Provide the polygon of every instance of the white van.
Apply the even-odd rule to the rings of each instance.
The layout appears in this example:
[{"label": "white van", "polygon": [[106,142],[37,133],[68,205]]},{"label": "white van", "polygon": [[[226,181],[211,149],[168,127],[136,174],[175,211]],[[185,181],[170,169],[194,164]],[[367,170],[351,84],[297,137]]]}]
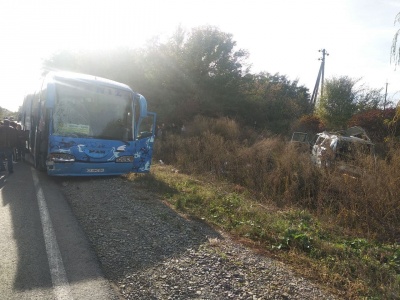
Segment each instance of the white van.
[{"label": "white van", "polygon": [[360,127],[352,127],[346,130],[337,132],[329,132],[325,131],[317,134],[312,142],[308,142],[305,132],[302,134],[298,132],[294,133],[292,137],[292,142],[308,143],[311,149],[311,159],[317,166],[324,167],[330,167],[335,166],[341,171],[355,175],[360,174],[360,167],[357,161],[358,155],[362,154],[375,155],[374,149],[374,145],[366,133],[365,130]]}]

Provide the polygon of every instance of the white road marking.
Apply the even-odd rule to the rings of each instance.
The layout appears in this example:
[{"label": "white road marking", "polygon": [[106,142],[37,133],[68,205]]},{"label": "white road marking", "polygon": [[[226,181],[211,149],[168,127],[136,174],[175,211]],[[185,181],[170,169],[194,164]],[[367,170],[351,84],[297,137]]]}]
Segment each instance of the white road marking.
[{"label": "white road marking", "polygon": [[57,243],[55,234],[49,214],[46,203],[44,195],[35,169],[31,168],[33,179],[37,197],[41,220],[46,249],[50,270],[51,277],[55,295],[57,299],[62,300],[72,300],[71,292],[70,288],[64,267],[60,251]]}]

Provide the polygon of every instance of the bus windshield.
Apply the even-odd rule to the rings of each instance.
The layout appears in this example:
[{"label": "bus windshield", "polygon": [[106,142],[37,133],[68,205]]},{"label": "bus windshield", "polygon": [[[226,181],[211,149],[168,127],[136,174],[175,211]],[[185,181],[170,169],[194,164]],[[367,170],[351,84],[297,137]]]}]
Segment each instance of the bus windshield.
[{"label": "bus windshield", "polygon": [[93,138],[114,140],[133,141],[132,126],[132,93],[117,88],[103,87],[84,83],[68,82],[58,82],[56,85],[56,95],[55,104],[53,112],[53,135],[63,136]]}]

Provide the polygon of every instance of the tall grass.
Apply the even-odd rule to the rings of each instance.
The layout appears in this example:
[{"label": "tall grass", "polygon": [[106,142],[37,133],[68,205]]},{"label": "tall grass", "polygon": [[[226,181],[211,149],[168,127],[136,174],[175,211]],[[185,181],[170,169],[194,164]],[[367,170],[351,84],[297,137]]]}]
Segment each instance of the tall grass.
[{"label": "tall grass", "polygon": [[248,128],[242,129],[235,121],[225,118],[215,120],[198,117],[188,126],[185,135],[167,135],[163,141],[157,140],[155,144],[155,156],[167,163],[175,165],[182,171],[188,173],[204,174],[229,181],[252,191],[258,200],[263,203],[273,203],[280,207],[300,207],[305,208],[322,218],[339,226],[350,235],[363,236],[383,241],[400,242],[400,149],[390,148],[390,159],[382,158],[375,160],[369,156],[361,155],[355,159],[362,167],[362,171],[357,177],[345,175],[335,168],[323,169],[314,166],[311,162],[309,153],[301,151],[292,144],[279,137],[269,137],[261,136]]}]

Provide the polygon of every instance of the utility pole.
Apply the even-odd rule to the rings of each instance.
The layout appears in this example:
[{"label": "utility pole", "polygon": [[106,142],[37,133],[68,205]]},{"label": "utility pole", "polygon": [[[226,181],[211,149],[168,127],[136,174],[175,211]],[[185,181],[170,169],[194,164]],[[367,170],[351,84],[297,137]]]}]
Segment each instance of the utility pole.
[{"label": "utility pole", "polygon": [[383,111],[385,111],[386,107],[387,96],[388,82],[386,82],[386,86],[385,95],[384,102]]},{"label": "utility pole", "polygon": [[324,79],[325,60],[325,56],[327,55],[328,57],[329,55],[325,49],[321,49],[323,50],[319,50],[319,52],[322,52],[322,58],[319,58],[319,60],[321,60],[322,75],[321,84],[321,98],[323,95]]},{"label": "utility pole", "polygon": [[321,62],[321,63],[319,71],[314,89],[310,102],[311,102],[311,105],[312,111],[314,110],[318,93],[318,91],[320,83],[321,81],[321,98],[323,94],[324,77],[325,61],[325,56],[329,56],[329,53],[325,50],[327,49],[322,49],[318,51],[321,52],[322,52],[322,58],[317,59],[322,61]]}]

